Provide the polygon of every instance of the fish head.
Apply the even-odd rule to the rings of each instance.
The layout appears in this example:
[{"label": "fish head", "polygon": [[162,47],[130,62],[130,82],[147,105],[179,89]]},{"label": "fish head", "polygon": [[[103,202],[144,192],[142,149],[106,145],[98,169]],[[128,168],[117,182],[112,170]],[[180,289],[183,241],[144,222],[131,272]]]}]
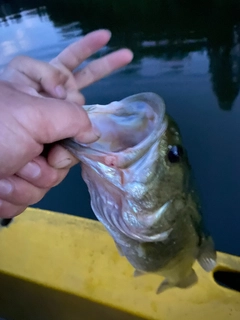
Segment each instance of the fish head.
[{"label": "fish head", "polygon": [[[81,161],[83,178],[87,184],[91,197],[91,204],[94,212],[99,220],[110,230],[114,230],[114,237],[119,232],[130,238],[141,241],[154,241],[168,235],[171,225],[172,207],[181,209],[184,205],[188,175],[188,163],[177,125],[165,112],[165,103],[156,93],[147,92],[134,95],[119,101],[115,101],[107,105],[88,105],[84,107],[92,123],[101,133],[99,140],[90,144],[82,144],[73,139],[65,139],[62,144]],[[158,222],[163,214],[170,217],[162,220],[160,231]]]}]

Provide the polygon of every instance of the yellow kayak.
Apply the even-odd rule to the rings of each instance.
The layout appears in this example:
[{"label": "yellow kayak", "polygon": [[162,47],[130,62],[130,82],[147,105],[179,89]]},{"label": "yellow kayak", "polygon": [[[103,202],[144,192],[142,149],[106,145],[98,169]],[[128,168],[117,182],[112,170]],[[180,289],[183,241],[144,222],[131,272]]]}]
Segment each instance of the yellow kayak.
[{"label": "yellow kayak", "polygon": [[[9,226],[0,229],[0,316],[8,320],[72,320],[87,319],[122,320],[149,319],[164,320],[214,320],[240,320],[240,258],[226,254],[218,252],[218,265],[213,274],[204,272],[197,263],[193,266],[199,277],[198,283],[189,289],[174,288],[157,295],[155,293],[156,287],[162,279],[157,275],[149,275],[133,278],[133,269],[124,257],[120,256],[113,241],[99,222],[64,214],[29,208],[23,214],[13,220]],[[217,284],[214,277],[220,282],[227,283],[228,287]],[[230,270],[228,275],[223,273]]]}]

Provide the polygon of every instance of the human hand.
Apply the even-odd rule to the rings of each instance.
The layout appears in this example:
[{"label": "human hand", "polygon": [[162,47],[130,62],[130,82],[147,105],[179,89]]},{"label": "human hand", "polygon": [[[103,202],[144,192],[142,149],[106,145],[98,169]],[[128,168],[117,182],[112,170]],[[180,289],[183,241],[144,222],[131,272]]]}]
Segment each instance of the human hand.
[{"label": "human hand", "polygon": [[[133,55],[131,51],[127,49],[121,49],[93,61],[80,71],[74,72],[77,67],[88,58],[108,43],[111,37],[111,33],[107,30],[98,30],[90,33],[69,46],[48,64],[41,61],[34,60],[28,57],[19,56],[12,60],[7,66],[1,76],[2,79],[16,83],[21,91],[34,95],[43,95],[67,100],[82,105],[85,101],[83,95],[78,91],[129,63],[132,59]],[[50,165],[56,168],[62,168],[67,165],[69,168],[79,162],[68,151],[59,145],[55,145],[50,150],[48,156],[48,161]],[[29,87],[28,89],[19,87],[19,84],[23,84]]]},{"label": "human hand", "polygon": [[[80,141],[87,143],[96,140],[97,136],[93,133],[88,117],[82,108],[78,108],[72,102],[83,103],[83,97],[78,90],[103,77],[131,61],[132,55],[130,51],[123,49],[96,60],[92,62],[82,70],[73,75],[72,70],[81,62],[108,42],[110,35],[107,31],[101,30],[92,33],[70,46],[51,62],[51,65],[25,57],[16,58],[5,69],[0,78],[10,81],[13,85],[0,82],[0,92],[2,96],[0,107],[0,119],[2,120],[1,112],[8,111],[7,124],[0,121],[0,128],[3,124],[3,133],[0,139],[0,150],[3,150],[4,157],[0,161],[1,168],[0,173],[0,178],[8,181],[0,180],[0,217],[11,217],[22,212],[26,206],[39,201],[49,189],[63,180],[71,166],[77,162],[67,151],[58,145],[52,148],[48,157],[48,162],[40,155],[44,144],[56,141],[68,137],[72,137],[73,125],[77,131],[76,138]],[[48,97],[71,100],[71,113],[64,103]],[[17,134],[26,126],[28,135],[27,139],[21,140],[21,135]],[[32,133],[38,138],[30,140]],[[6,182],[10,182],[11,187],[7,188]],[[75,119],[75,126],[71,121]],[[30,142],[34,143],[34,149]],[[59,104],[59,110],[56,109]]]},{"label": "human hand", "polygon": [[14,85],[7,82],[0,81],[0,155],[0,217],[9,218],[21,213],[28,205],[38,202],[50,188],[59,183],[67,174],[69,168],[57,169],[50,166],[45,158],[41,154],[45,144],[53,143],[67,137],[74,137],[79,140],[87,143],[98,139],[98,132],[95,132],[85,111],[75,103],[51,98],[45,98],[33,96],[20,91]]},{"label": "human hand", "polygon": [[107,44],[111,37],[110,31],[106,30],[98,30],[90,33],[74,43],[70,45],[65,49],[56,57],[50,61],[50,65],[44,62],[36,60],[26,56],[18,56],[11,60],[0,75],[0,80],[5,80],[18,85],[21,91],[21,85],[33,88],[27,92],[33,95],[41,95],[64,99],[83,105],[85,101],[84,96],[78,91],[85,87],[110,74],[114,71],[122,67],[131,62],[133,55],[129,49],[121,49],[93,61],[81,70],[76,72],[73,71],[83,62]]}]

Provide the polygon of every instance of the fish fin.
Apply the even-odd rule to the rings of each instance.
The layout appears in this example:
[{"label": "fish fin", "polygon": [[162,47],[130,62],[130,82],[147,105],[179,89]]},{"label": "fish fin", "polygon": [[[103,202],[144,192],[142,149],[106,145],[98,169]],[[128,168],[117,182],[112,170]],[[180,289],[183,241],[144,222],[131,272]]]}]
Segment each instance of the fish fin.
[{"label": "fish fin", "polygon": [[157,289],[156,292],[156,294],[159,294],[165,291],[166,290],[171,288],[175,286],[167,280],[169,279],[164,279]]},{"label": "fish fin", "polygon": [[135,269],[133,275],[134,277],[138,277],[144,275],[145,273],[139,270]]},{"label": "fish fin", "polygon": [[182,288],[187,288],[193,286],[196,282],[197,284],[198,278],[194,270],[192,268],[191,271],[189,275],[181,280],[176,284],[177,287]]},{"label": "fish fin", "polygon": [[183,288],[188,288],[194,285],[198,280],[198,278],[194,270],[192,268],[190,274],[186,277],[182,279],[178,282],[171,282],[167,279],[163,279],[165,280],[161,283],[156,292],[157,294],[161,293],[166,290],[174,287]]},{"label": "fish fin", "polygon": [[206,271],[209,272],[216,266],[216,262],[217,258],[216,252],[214,248],[214,244],[212,238],[210,237],[203,237],[201,246],[200,247],[197,259],[202,268]]},{"label": "fish fin", "polygon": [[124,256],[124,254],[120,245],[115,241],[115,244],[117,249],[120,256]]}]

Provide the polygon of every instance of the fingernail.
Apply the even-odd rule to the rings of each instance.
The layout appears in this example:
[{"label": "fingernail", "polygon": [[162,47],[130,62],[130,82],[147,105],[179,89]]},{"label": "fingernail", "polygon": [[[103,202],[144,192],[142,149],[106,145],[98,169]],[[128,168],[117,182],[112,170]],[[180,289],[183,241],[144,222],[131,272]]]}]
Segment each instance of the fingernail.
[{"label": "fingernail", "polygon": [[101,134],[99,130],[94,126],[92,126],[92,130],[84,133],[84,136],[83,134],[80,140],[83,143],[92,143],[96,141],[100,138]]},{"label": "fingernail", "polygon": [[13,186],[12,185],[8,180],[4,179],[3,179],[1,180],[0,181],[0,194],[2,195],[6,195],[10,194],[13,190]]},{"label": "fingernail", "polygon": [[56,85],[55,91],[58,97],[61,98],[66,98],[67,94],[65,89],[62,85],[58,85],[57,87]]},{"label": "fingernail", "polygon": [[64,159],[55,164],[54,167],[57,169],[62,169],[69,166],[72,162],[73,161],[69,158],[65,158],[67,159]]},{"label": "fingernail", "polygon": [[18,175],[22,176],[23,177],[33,179],[31,178],[36,178],[40,176],[41,170],[38,164],[34,162],[28,162],[23,168],[19,170]]},{"label": "fingernail", "polygon": [[92,130],[97,137],[99,139],[101,135],[101,133],[98,128],[93,125],[92,126]]},{"label": "fingernail", "polygon": [[84,136],[85,143],[91,143],[96,141],[101,137],[101,133],[100,132],[97,128],[93,126],[92,129],[92,131],[88,132],[86,132],[86,134]]}]

